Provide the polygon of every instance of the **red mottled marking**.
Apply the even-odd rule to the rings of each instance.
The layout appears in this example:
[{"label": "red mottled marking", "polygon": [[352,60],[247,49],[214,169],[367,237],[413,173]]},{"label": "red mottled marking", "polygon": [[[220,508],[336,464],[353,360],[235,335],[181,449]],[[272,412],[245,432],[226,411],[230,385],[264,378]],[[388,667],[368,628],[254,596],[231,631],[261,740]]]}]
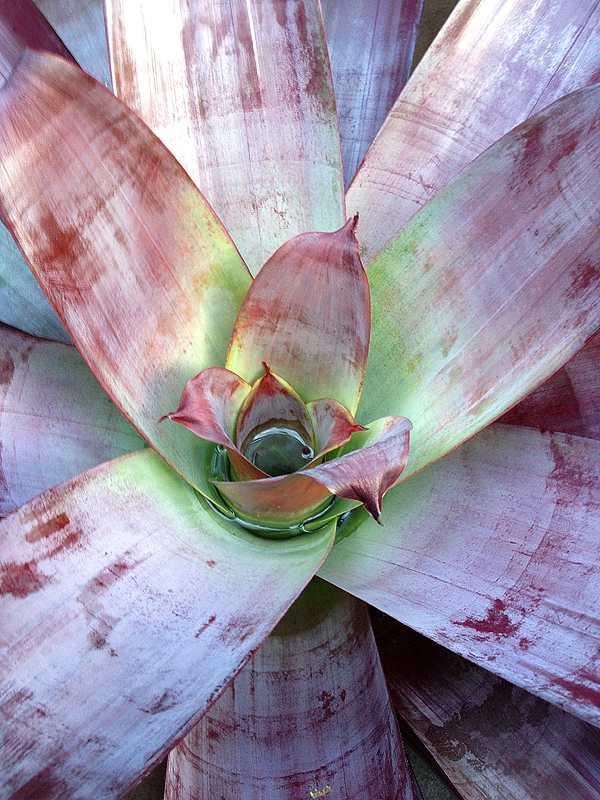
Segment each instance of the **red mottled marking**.
[{"label": "red mottled marking", "polygon": [[30,689],[22,688],[13,693],[12,695],[5,699],[0,704],[0,713],[8,720],[10,720],[15,710],[24,702],[32,699],[33,693]]},{"label": "red mottled marking", "polygon": [[230,619],[219,635],[220,640],[226,645],[231,646],[237,643],[241,644],[250,636],[254,629],[256,624],[252,618],[242,615],[238,615]]},{"label": "red mottled marking", "polygon": [[574,274],[574,279],[569,291],[568,295],[570,299],[577,299],[578,296],[596,284],[600,282],[600,268],[597,263],[589,261],[578,267]]},{"label": "red mottled marking", "polygon": [[216,618],[216,614],[211,614],[208,619],[197,631],[194,638],[197,638],[211,625],[215,622]]},{"label": "red mottled marking", "polygon": [[334,712],[333,705],[335,699],[333,694],[325,690],[319,695],[319,699],[321,703],[325,719],[329,719],[334,716]]},{"label": "red mottled marking", "polygon": [[165,690],[153,703],[152,705],[147,708],[140,709],[145,713],[153,715],[162,713],[176,706],[178,701],[174,693],[169,690]]},{"label": "red mottled marking", "polygon": [[208,559],[206,562],[206,563],[209,568],[213,568],[215,567],[217,563],[216,561],[212,559]]},{"label": "red mottled marking", "polygon": [[[564,688],[575,701],[591,705],[600,708],[600,686],[598,683],[598,676],[583,668],[576,671],[573,678],[565,678],[553,675],[544,670],[540,670],[544,675],[548,677],[553,684]],[[584,681],[595,683],[595,686],[588,686],[583,684]]]},{"label": "red mottled marking", "polygon": [[548,170],[553,171],[557,168],[561,160],[573,154],[577,147],[581,139],[579,132],[570,132],[564,137],[561,148],[556,152],[548,163]]},{"label": "red mottled marking", "polygon": [[6,354],[4,358],[0,360],[0,384],[4,385],[8,385],[11,383],[14,373],[14,363],[10,355]]},{"label": "red mottled marking", "polygon": [[469,628],[483,634],[492,634],[499,637],[505,637],[513,635],[519,629],[519,624],[512,623],[509,616],[505,611],[505,605],[502,600],[496,599],[488,610],[485,618],[479,619],[468,617],[462,621],[455,621],[454,624]]},{"label": "red mottled marking", "polygon": [[52,764],[47,766],[15,792],[10,795],[11,800],[42,800],[49,797],[66,797],[68,792],[68,787],[67,782],[54,775],[55,765]]},{"label": "red mottled marking", "polygon": [[11,595],[17,598],[24,598],[40,590],[51,581],[50,577],[40,572],[37,563],[33,560],[18,564],[13,562],[4,565],[0,567],[0,596],[5,595]]},{"label": "red mottled marking", "polygon": [[[558,440],[550,440],[550,450],[555,466],[548,478],[548,485],[555,489],[557,496],[556,502],[559,507],[570,506],[576,498],[580,497],[584,493],[591,494],[596,488],[600,480],[598,476],[587,471],[574,459],[569,457],[569,451]],[[566,442],[570,444],[570,437],[567,437]]]},{"label": "red mottled marking", "polygon": [[67,514],[61,513],[44,523],[39,524],[36,528],[26,534],[25,538],[28,542],[33,543],[51,536],[62,530],[69,524],[70,520]]}]

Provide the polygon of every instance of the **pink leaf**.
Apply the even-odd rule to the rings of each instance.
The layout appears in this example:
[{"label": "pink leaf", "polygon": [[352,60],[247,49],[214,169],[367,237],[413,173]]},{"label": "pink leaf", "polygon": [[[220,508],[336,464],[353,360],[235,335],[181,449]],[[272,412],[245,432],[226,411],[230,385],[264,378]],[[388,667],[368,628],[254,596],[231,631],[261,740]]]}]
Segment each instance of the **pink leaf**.
[{"label": "pink leaf", "polygon": [[387,621],[374,627],[394,705],[401,716],[428,749],[464,800],[562,800],[578,798],[589,800],[600,797],[600,731],[497,677],[405,628]]},{"label": "pink leaf", "polygon": [[310,415],[315,435],[317,457],[321,457],[336,448],[348,442],[353,433],[368,430],[363,426],[357,424],[351,414],[341,404],[334,400],[323,399],[314,401],[306,405]]},{"label": "pink leaf", "polygon": [[143,443],[101,389],[90,371],[74,348],[65,344],[46,341],[0,326],[0,514],[6,515],[37,495],[109,459],[141,447]]},{"label": "pink leaf", "polygon": [[17,3],[12,0],[0,0],[0,87],[6,82],[26,48],[51,52],[72,60],[72,56],[63,43],[31,0],[21,0]]},{"label": "pink leaf", "polygon": [[416,211],[463,170],[465,166],[510,129],[569,92],[600,80],[600,8],[595,0],[542,0],[533,7],[529,0],[492,0],[482,3],[472,0],[461,1],[400,95],[347,195],[349,213],[360,212],[359,235],[366,264],[399,233]]},{"label": "pink leaf", "polygon": [[325,0],[322,4],[326,23],[328,48],[331,60],[342,147],[345,183],[350,183],[387,114],[407,80],[410,72],[417,33],[424,0]]},{"label": "pink leaf", "polygon": [[186,0],[167,3],[138,0],[107,0],[106,7],[114,84],[117,95],[146,121],[153,131],[167,144],[218,212],[255,275],[275,249],[295,235],[310,230],[335,230],[345,219],[340,151],[334,98],[321,13],[318,0],[274,0],[265,4],[264,0],[208,0],[191,4]]},{"label": "pink leaf", "polygon": [[502,677],[600,727],[600,664],[598,644],[600,637],[600,575],[595,567],[600,560],[600,479],[598,475],[599,441],[496,424],[438,463],[395,489],[387,498],[383,529],[367,519],[356,529],[350,524],[345,538],[339,542],[318,574],[418,631]]},{"label": "pink leaf", "polygon": [[226,366],[251,383],[258,377],[264,360],[275,372],[295,388],[305,402],[332,397],[354,413],[358,404],[367,363],[370,329],[370,303],[368,282],[358,252],[358,244],[353,232],[356,222],[353,218],[335,233],[307,233],[290,240],[274,253],[252,285],[240,309],[230,343]]},{"label": "pink leaf", "polygon": [[404,479],[448,452],[507,411],[564,365],[600,327],[600,206],[597,199],[600,182],[600,85],[569,94],[495,143],[411,220],[397,240],[379,256],[369,272],[373,304],[373,334],[360,415],[361,421],[384,414],[403,414],[413,421],[411,462]]},{"label": "pink leaf", "polygon": [[102,86],[78,68],[48,54],[26,54],[0,96],[0,192],[3,211],[38,280],[62,318],[80,352],[115,403],[162,455],[202,492],[214,495],[206,476],[207,446],[178,426],[157,426],[160,416],[177,406],[182,386],[201,368],[222,364],[234,318],[251,279],[229,237],[181,167],[141,121]]},{"label": "pink leaf", "polygon": [[231,528],[202,507],[190,486],[181,480],[149,449],[109,463],[43,496],[0,523],[0,614],[2,621],[1,713],[8,720],[1,750],[0,794],[4,797],[32,797],[53,800],[79,796],[117,798],[157,762],[201,716],[280,619],[319,566],[332,543],[333,527],[307,538],[277,542],[259,541]]},{"label": "pink leaf", "polygon": [[544,430],[568,433],[600,439],[600,331],[558,372],[500,419],[505,423],[537,427]]},{"label": "pink leaf", "polygon": [[205,800],[207,784],[215,797],[269,799],[277,798],[321,798],[414,800],[408,768],[377,653],[366,606],[343,592],[333,591],[323,582],[314,580],[250,662],[201,721],[169,756],[165,800]]}]

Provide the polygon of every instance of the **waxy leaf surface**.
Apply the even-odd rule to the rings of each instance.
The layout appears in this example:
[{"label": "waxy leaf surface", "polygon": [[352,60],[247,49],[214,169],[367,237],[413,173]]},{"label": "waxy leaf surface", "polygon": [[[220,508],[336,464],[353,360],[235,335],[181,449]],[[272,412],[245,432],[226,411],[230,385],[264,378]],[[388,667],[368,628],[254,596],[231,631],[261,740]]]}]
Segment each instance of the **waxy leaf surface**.
[{"label": "waxy leaf surface", "polygon": [[590,340],[563,368],[503,416],[501,422],[536,427],[545,430],[575,434],[591,438],[600,439],[600,333],[596,333]]},{"label": "waxy leaf surface", "polygon": [[237,317],[225,365],[251,383],[262,372],[262,362],[267,362],[273,371],[292,385],[305,402],[327,398],[336,399],[353,414],[357,408],[366,369],[370,334],[370,302],[368,281],[360,259],[354,228],[357,220],[351,219],[335,233],[305,233],[287,242],[274,253],[253,282]]},{"label": "waxy leaf surface", "polygon": [[413,214],[490,145],[516,125],[573,90],[600,81],[600,7],[596,0],[538,0],[462,0],[410,79],[371,148],[347,196],[348,213],[361,212],[358,232],[366,264],[402,229]]},{"label": "waxy leaf surface", "polygon": [[114,83],[117,95],[134,109],[169,147],[216,209],[254,274],[281,243],[306,230],[335,230],[345,218],[339,141],[332,84],[320,7],[317,0],[235,0],[225,3],[214,0],[192,4],[185,0],[170,0],[150,4],[144,0],[107,0],[107,16]]},{"label": "waxy leaf surface", "polygon": [[176,407],[186,381],[203,368],[222,364],[233,321],[251,279],[235,248],[211,210],[174,158],[135,115],[83,71],[56,57],[29,53],[20,63],[0,96],[0,202],[13,232],[51,302],[57,308],[76,345],[109,395],[157,450],[202,492],[212,493],[205,474],[210,447],[179,426],[157,424],[160,417]]},{"label": "waxy leaf surface", "polygon": [[598,643],[600,636],[600,575],[595,567],[600,559],[600,479],[598,475],[600,443],[590,439],[543,433],[530,429],[496,424],[449,456],[390,492],[385,503],[383,528],[366,519],[357,529],[347,528],[346,538],[338,542],[319,574],[432,639],[506,679],[600,727],[600,666]]},{"label": "waxy leaf surface", "polygon": [[600,205],[597,198],[600,181],[600,86],[576,91],[508,134],[468,167],[463,174],[414,217],[397,240],[378,257],[370,273],[373,307],[373,335],[359,421],[385,414],[403,414],[412,419],[411,460],[404,478],[441,456],[505,412],[565,364],[600,326]]},{"label": "waxy leaf surface", "polygon": [[331,545],[333,529],[283,542],[265,542],[227,527],[199,503],[196,493],[149,449],[113,461],[40,497],[0,523],[0,614],[2,621],[0,715],[6,719],[1,748],[0,794],[4,797],[87,800],[91,797],[116,798],[164,756],[191,723],[201,715],[276,624],[321,563]]},{"label": "waxy leaf surface", "polygon": [[600,731],[405,628],[385,623],[375,627],[378,644],[394,704],[398,712],[431,753],[464,800],[567,800],[598,800],[600,796]]},{"label": "waxy leaf surface", "polygon": [[[35,5],[39,8],[81,67],[87,72],[110,88],[111,80],[103,0],[35,0]],[[19,0],[19,5],[23,4],[25,0]]]},{"label": "waxy leaf surface", "polygon": [[410,72],[418,26],[424,0],[323,0],[322,4],[327,33],[327,41],[332,69],[337,111],[339,120],[345,183],[349,185],[387,114],[407,80]]},{"label": "waxy leaf surface", "polygon": [[413,800],[408,769],[376,647],[366,605],[322,581],[313,581],[248,665],[241,672],[195,728],[170,755],[165,800],[204,800],[207,784],[218,797],[270,800],[286,797],[306,798],[339,794],[347,800],[363,800],[367,797]]},{"label": "waxy leaf surface", "polygon": [[142,447],[142,441],[101,389],[90,371],[75,349],[65,344],[38,339],[0,325],[0,451],[2,455],[0,471],[0,515],[6,515],[44,491],[112,458]]},{"label": "waxy leaf surface", "polygon": [[[12,237],[4,225],[0,221],[0,322],[13,326],[34,335],[68,342],[68,337],[59,320],[30,271]],[[0,0],[0,88],[6,82],[26,47],[53,52],[68,58],[72,58],[66,48],[31,0],[22,0],[18,4],[12,0]]]}]

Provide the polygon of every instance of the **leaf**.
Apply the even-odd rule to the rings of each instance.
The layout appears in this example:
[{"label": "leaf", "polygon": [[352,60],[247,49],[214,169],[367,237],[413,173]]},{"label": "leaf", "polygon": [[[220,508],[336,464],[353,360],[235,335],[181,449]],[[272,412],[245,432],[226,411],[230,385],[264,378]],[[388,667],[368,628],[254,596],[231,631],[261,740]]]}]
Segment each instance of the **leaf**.
[{"label": "leaf", "polygon": [[0,514],[5,516],[37,495],[109,459],[142,447],[141,440],[102,391],[91,373],[74,348],[60,343],[49,342],[0,326],[0,452],[2,456],[0,467]]},{"label": "leaf", "polygon": [[359,432],[346,447],[349,451],[336,458],[288,475],[237,482],[215,481],[215,486],[241,514],[269,527],[276,525],[293,525],[312,515],[333,494],[353,502],[338,507],[338,515],[363,502],[374,518],[379,520],[383,495],[397,482],[407,463],[411,422],[405,418],[386,417],[374,422],[363,432]]},{"label": "leaf", "polygon": [[328,47],[331,60],[342,146],[345,184],[349,185],[387,114],[407,80],[410,72],[417,33],[424,0],[350,0],[342,4],[336,0],[325,0],[322,4],[326,23]]},{"label": "leaf", "polygon": [[110,88],[111,81],[103,0],[43,0],[35,0],[35,4],[41,11],[83,69]]},{"label": "leaf", "polygon": [[136,111],[170,148],[216,209],[254,275],[277,247],[290,238],[307,230],[333,230],[343,224],[345,216],[337,120],[323,25],[318,0],[277,1],[237,0],[225,4],[216,0],[191,5],[185,0],[149,4],[144,0],[107,0],[106,6],[114,83],[117,95]]},{"label": "leaf", "polygon": [[[0,322],[13,326],[37,336],[68,342],[68,337],[54,311],[48,303],[5,226],[0,221]],[[18,3],[6,0],[0,4],[0,87],[2,87],[26,47],[51,51],[70,58],[70,54],[56,34],[44,19],[31,0],[22,0]]]},{"label": "leaf", "polygon": [[[394,704],[398,712],[431,753],[465,800],[560,800],[567,798],[598,798],[600,789],[600,732],[592,727],[404,628],[384,625],[377,638]],[[403,653],[410,652],[410,658],[397,657]]]},{"label": "leaf", "polygon": [[310,415],[315,433],[317,459],[346,443],[354,433],[368,429],[363,426],[358,425],[351,414],[341,404],[334,400],[323,399],[314,401],[306,405]]},{"label": "leaf", "polygon": [[215,797],[308,798],[328,797],[413,799],[408,768],[386,688],[366,606],[320,581],[312,582],[262,647],[201,721],[169,756],[165,798],[202,797],[207,784]]},{"label": "leaf", "polygon": [[373,337],[359,421],[384,414],[404,414],[413,421],[411,462],[404,478],[445,454],[513,406],[565,364],[600,326],[600,207],[596,199],[600,178],[600,86],[570,94],[496,143],[421,211],[372,266]]},{"label": "leaf", "polygon": [[239,311],[229,346],[226,366],[249,382],[255,382],[262,370],[262,362],[267,362],[273,371],[294,387],[305,402],[332,397],[354,414],[360,397],[368,356],[370,329],[370,303],[368,282],[358,252],[358,244],[353,232],[356,222],[354,218],[334,233],[306,233],[292,239],[274,253],[253,283]]},{"label": "leaf", "polygon": [[503,416],[501,420],[504,423],[537,427],[541,429],[568,433],[600,439],[600,331],[558,372]]},{"label": "leaf", "polygon": [[464,167],[509,130],[569,92],[600,80],[600,10],[596,0],[540,1],[533,4],[524,0],[488,0],[484,3],[462,0],[429,50],[397,100],[347,195],[348,213],[361,212],[358,233],[366,265],[395,238],[415,212],[462,171]]},{"label": "leaf", "polygon": [[205,711],[267,635],[317,569],[331,545],[333,529],[283,542],[261,541],[229,526],[204,509],[190,486],[181,480],[149,449],[107,464],[41,497],[0,523],[0,599],[3,624],[2,711],[11,721],[1,749],[0,794],[9,797],[79,798],[88,797],[116,798],[148,771]]},{"label": "leaf", "polygon": [[597,467],[600,457],[599,441],[497,424],[444,459],[391,492],[386,500],[384,528],[365,518],[357,529],[351,522],[320,571],[320,576],[389,614],[419,632],[490,671],[600,727],[600,678],[598,658],[600,579],[596,566],[600,559],[600,481]]},{"label": "leaf", "polygon": [[213,451],[189,432],[175,426],[158,426],[159,417],[176,407],[186,381],[205,367],[223,364],[233,321],[251,278],[230,239],[180,166],[144,125],[102,86],[66,61],[41,53],[24,56],[0,98],[0,194],[5,215],[38,280],[59,312],[74,341],[105,390],[146,439],[199,490],[214,496],[206,476],[206,464]]}]

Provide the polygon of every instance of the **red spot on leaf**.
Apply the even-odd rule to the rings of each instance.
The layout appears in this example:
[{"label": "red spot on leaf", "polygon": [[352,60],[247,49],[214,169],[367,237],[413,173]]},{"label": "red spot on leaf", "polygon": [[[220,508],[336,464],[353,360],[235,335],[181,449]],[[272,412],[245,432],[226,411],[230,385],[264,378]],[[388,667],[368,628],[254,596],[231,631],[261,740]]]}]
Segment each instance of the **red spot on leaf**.
[{"label": "red spot on leaf", "polygon": [[458,621],[453,623],[461,626],[472,629],[482,634],[490,634],[501,637],[505,637],[513,635],[518,629],[519,625],[511,622],[509,617],[505,610],[505,606],[502,600],[496,599],[488,610],[485,618],[479,619],[469,617],[462,621]]},{"label": "red spot on leaf", "polygon": [[197,638],[211,625],[215,622],[216,618],[216,614],[211,614],[208,619],[197,631],[194,638]]},{"label": "red spot on leaf", "polygon": [[10,355],[7,354],[4,358],[0,360],[0,384],[6,385],[10,384],[11,381],[14,374],[14,363]]},{"label": "red spot on leaf", "polygon": [[32,543],[49,537],[64,529],[70,522],[69,518],[64,512],[43,523],[39,524],[32,530],[27,533],[25,537],[26,541]]},{"label": "red spot on leaf", "polygon": [[32,560],[22,563],[17,563],[11,562],[0,567],[0,596],[5,595],[11,595],[17,598],[24,598],[38,591],[50,582],[51,578],[43,573],[40,572],[36,562]]},{"label": "red spot on leaf", "polygon": [[152,715],[162,713],[172,708],[177,705],[177,697],[169,690],[165,690],[152,704],[151,706],[145,709],[141,709],[143,712]]}]

